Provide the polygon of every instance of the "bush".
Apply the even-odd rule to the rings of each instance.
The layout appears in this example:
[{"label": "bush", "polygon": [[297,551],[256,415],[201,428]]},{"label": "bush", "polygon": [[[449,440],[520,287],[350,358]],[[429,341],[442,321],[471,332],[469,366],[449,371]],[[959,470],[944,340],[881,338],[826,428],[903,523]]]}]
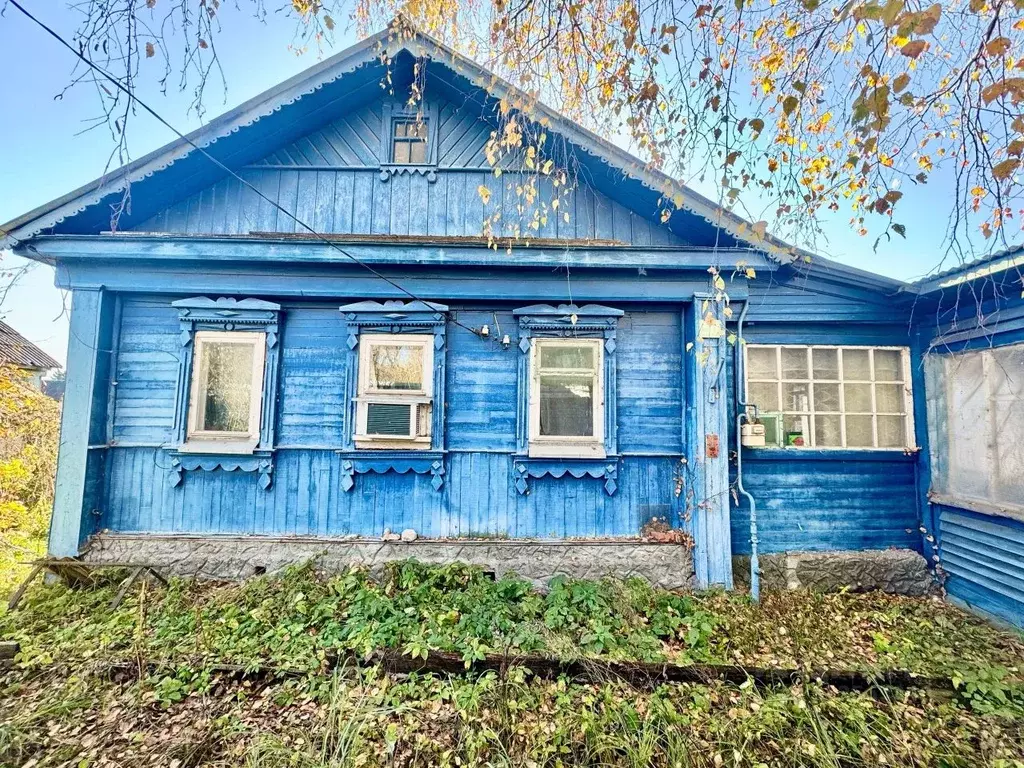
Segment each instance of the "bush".
[{"label": "bush", "polygon": [[42,555],[45,551],[45,541],[54,495],[56,465],[59,440],[60,404],[30,387],[23,371],[8,365],[0,366],[0,596],[6,595],[25,572],[22,562]]}]

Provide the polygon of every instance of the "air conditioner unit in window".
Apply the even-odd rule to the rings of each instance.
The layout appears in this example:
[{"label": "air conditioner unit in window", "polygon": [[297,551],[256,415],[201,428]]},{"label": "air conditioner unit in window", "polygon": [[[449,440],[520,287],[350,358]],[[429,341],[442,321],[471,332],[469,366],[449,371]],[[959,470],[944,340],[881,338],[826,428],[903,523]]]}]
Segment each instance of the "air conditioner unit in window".
[{"label": "air conditioner unit in window", "polygon": [[371,439],[406,439],[429,438],[430,434],[431,408],[430,403],[367,402],[365,406],[366,410],[364,436]]}]

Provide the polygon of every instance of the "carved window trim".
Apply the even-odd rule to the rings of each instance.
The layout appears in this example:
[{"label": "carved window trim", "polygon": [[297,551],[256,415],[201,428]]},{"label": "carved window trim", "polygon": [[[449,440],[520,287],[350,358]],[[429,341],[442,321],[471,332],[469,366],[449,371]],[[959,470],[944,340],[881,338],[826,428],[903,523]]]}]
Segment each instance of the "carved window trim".
[{"label": "carved window trim", "polygon": [[[566,304],[556,306],[537,304],[513,310],[519,325],[519,345],[517,429],[516,454],[513,458],[513,471],[515,487],[520,494],[529,494],[529,478],[550,477],[603,478],[606,493],[613,495],[617,489],[618,452],[617,447],[617,325],[624,312],[618,309],[594,304],[581,306]],[[565,456],[531,456],[531,395],[533,379],[532,361],[537,339],[602,339],[602,377],[600,389],[604,400],[602,434],[603,455],[584,457],[573,451],[567,451]]]},{"label": "carved window trim", "polygon": [[[253,298],[238,299],[224,298],[192,297],[171,302],[179,313],[179,363],[171,455],[172,487],[183,483],[185,471],[212,470],[255,472],[259,474],[258,485],[266,491],[272,484],[273,459],[280,360],[279,340],[281,307],[275,303]],[[263,369],[258,436],[255,443],[204,441],[189,438],[190,410],[197,336],[199,332],[258,333],[263,337]]]},{"label": "carved window trim", "polygon": [[[445,475],[445,437],[446,329],[448,306],[433,302],[388,300],[384,302],[366,301],[344,305],[339,308],[348,327],[344,388],[345,404],[343,428],[344,446],[338,453],[342,459],[342,490],[351,491],[354,487],[356,474],[387,472],[429,474],[434,488],[439,491],[443,488]],[[371,447],[357,435],[360,370],[360,340],[363,335],[381,336],[385,334],[400,336],[431,336],[433,357],[430,412],[431,425],[429,446],[400,447],[394,448],[385,445]]]},{"label": "carved window trim", "polygon": [[[380,129],[381,144],[380,148],[381,166],[380,180],[385,183],[393,176],[407,173],[426,176],[428,182],[433,183],[437,181],[438,149],[438,129],[439,117],[436,105],[422,102],[418,107],[412,107],[405,103],[394,101],[385,101],[382,106],[382,117]],[[413,121],[423,123],[426,128],[426,161],[422,163],[395,163],[393,156],[394,133],[396,123]]]}]

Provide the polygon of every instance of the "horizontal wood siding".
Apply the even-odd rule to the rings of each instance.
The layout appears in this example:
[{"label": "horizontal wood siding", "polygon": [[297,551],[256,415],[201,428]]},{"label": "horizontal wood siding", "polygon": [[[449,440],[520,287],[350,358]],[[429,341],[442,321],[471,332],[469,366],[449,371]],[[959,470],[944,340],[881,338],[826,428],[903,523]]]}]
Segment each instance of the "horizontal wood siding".
[{"label": "horizontal wood siding", "polygon": [[1020,626],[1024,626],[1024,523],[946,506],[939,506],[940,557],[942,566],[947,574],[945,585],[949,594],[975,608]]},{"label": "horizontal wood siding", "polygon": [[681,454],[683,450],[683,374],[680,312],[631,312],[621,320],[617,337],[618,373],[618,444],[620,452],[667,452]]},{"label": "horizontal wood siding", "polygon": [[340,486],[341,458],[331,450],[278,450],[272,488],[266,492],[258,489],[254,473],[190,471],[180,487],[170,487],[169,455],[157,448],[117,448],[110,450],[108,496],[100,527],[125,532],[344,536],[352,534],[378,538],[386,527],[396,531],[412,527],[422,536],[498,536],[539,538],[636,536],[642,524],[653,515],[668,515],[673,496],[673,459],[630,457],[621,462],[618,493],[611,497],[604,493],[602,480],[568,478],[531,480],[531,494],[519,495],[513,487],[511,458],[508,454],[475,452],[453,453],[449,457],[447,486],[439,493],[430,486],[430,476],[408,474],[358,475],[354,489],[345,493]]},{"label": "horizontal wood siding", "polygon": [[114,373],[114,410],[112,416],[112,436],[115,443],[159,445],[171,440],[173,423],[180,348],[177,312],[168,301],[125,300],[123,304],[120,329],[120,338]]},{"label": "horizontal wood siding", "polygon": [[[891,460],[801,459],[797,450],[786,460],[757,459],[755,451],[747,450],[744,455],[744,484],[757,501],[760,552],[880,549],[900,546],[920,551],[914,463],[900,455]],[[739,509],[733,504],[731,521],[733,553],[749,554],[749,508],[745,501]]]}]

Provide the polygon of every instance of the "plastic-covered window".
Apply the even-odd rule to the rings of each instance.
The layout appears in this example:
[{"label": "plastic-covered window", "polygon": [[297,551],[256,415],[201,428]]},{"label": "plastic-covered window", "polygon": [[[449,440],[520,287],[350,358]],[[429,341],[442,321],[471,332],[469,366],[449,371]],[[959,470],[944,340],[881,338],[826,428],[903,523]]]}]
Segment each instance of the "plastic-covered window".
[{"label": "plastic-covered window", "polygon": [[1007,505],[1024,510],[1024,443],[1020,440],[1024,431],[1024,343],[995,349],[952,355],[932,355],[927,359],[926,366],[929,382],[928,412],[932,431],[932,486],[937,493],[965,499],[974,499],[1002,506]]}]

